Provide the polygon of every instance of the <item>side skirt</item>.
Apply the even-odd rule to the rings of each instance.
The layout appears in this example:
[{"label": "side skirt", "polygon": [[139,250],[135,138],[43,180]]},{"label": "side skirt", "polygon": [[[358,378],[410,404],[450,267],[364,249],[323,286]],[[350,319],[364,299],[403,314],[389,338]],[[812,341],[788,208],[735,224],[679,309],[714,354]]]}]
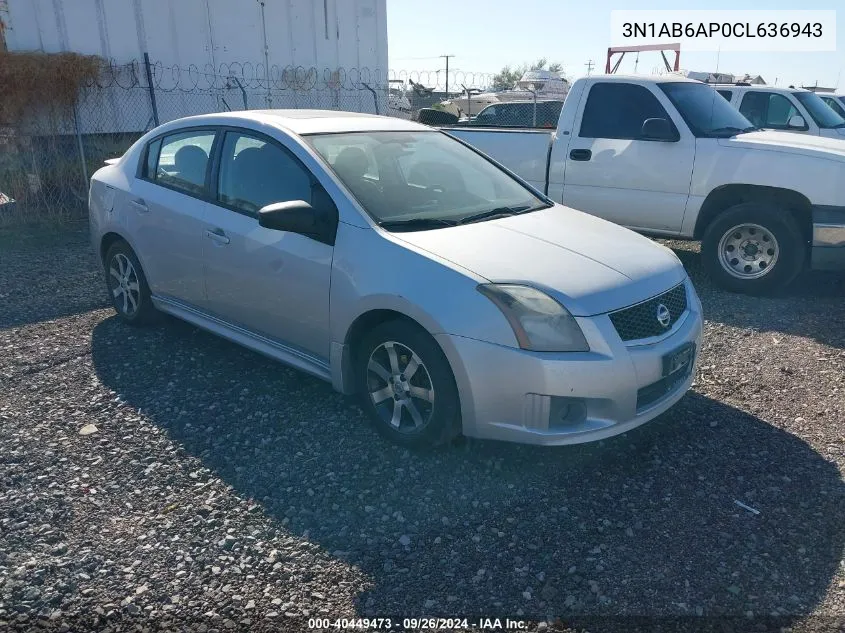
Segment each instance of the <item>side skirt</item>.
[{"label": "side skirt", "polygon": [[332,381],[331,371],[329,366],[324,360],[261,335],[208,314],[197,309],[172,299],[159,296],[152,296],[153,303],[157,309],[190,323],[219,336],[276,360],[320,378],[328,382]]}]

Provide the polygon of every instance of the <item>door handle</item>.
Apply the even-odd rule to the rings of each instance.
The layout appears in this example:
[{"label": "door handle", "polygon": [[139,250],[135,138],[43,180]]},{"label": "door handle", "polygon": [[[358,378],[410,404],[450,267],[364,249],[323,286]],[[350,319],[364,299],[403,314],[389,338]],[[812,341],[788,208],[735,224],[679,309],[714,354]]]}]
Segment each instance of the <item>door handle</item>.
[{"label": "door handle", "polygon": [[130,204],[140,213],[147,213],[149,210],[144,200],[142,199],[133,199],[135,200],[130,200]]},{"label": "door handle", "polygon": [[226,235],[222,229],[217,228],[212,230],[205,230],[205,236],[220,244],[230,244],[230,238]]},{"label": "door handle", "polygon": [[589,161],[592,155],[591,150],[587,149],[572,149],[569,155],[570,159],[577,161]]}]

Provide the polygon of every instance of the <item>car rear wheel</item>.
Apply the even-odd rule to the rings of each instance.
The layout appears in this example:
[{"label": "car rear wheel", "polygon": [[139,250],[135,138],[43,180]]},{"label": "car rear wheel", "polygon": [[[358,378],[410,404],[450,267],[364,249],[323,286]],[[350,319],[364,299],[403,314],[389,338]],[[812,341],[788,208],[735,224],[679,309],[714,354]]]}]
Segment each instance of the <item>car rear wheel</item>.
[{"label": "car rear wheel", "polygon": [[802,270],[806,256],[806,241],[794,217],[787,211],[775,205],[751,202],[734,205],[715,218],[708,227],[702,241],[703,263],[710,277],[719,285],[729,290],[752,294],[761,294],[780,290],[789,285]]},{"label": "car rear wheel", "polygon": [[365,411],[378,432],[398,444],[409,447],[427,447],[449,442],[459,431],[459,398],[453,375],[447,359],[435,340],[421,328],[407,321],[396,320],[379,324],[365,336],[356,355],[356,373],[358,380],[358,388]]},{"label": "car rear wheel", "polygon": [[151,300],[149,287],[140,264],[135,254],[125,241],[117,241],[109,248],[104,259],[107,285],[110,299],[115,310],[120,318],[127,323],[135,325],[140,325],[152,322],[157,314]]}]

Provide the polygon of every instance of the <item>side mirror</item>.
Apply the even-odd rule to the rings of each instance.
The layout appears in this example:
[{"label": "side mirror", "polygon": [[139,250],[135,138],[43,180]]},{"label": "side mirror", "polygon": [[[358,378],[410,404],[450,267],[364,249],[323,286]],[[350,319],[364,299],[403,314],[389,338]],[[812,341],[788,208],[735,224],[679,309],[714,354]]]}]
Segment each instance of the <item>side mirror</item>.
[{"label": "side mirror", "polygon": [[258,214],[259,226],[269,229],[301,234],[333,246],[337,227],[337,214],[332,203],[331,210],[328,205],[320,204],[317,208],[302,200],[295,200],[286,202],[273,203],[262,208]]},{"label": "side mirror", "polygon": [[795,115],[790,117],[787,123],[787,127],[790,129],[798,129],[803,130],[807,129],[807,125],[805,119],[800,115]]},{"label": "side mirror", "polygon": [[641,140],[659,141],[666,142],[673,142],[679,140],[679,135],[670,121],[664,118],[649,118],[644,121],[641,130]]}]

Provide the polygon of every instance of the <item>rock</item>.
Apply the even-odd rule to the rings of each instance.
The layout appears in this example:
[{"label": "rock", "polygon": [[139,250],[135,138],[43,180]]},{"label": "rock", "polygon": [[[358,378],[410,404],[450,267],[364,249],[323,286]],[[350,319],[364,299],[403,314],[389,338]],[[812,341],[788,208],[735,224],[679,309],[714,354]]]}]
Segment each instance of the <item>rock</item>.
[{"label": "rock", "polygon": [[424,604],[424,608],[427,609],[431,609],[436,605],[436,601],[435,600],[427,599]]},{"label": "rock", "polygon": [[404,546],[406,547],[410,545],[411,541],[410,537],[407,535],[402,535],[399,539],[399,543]]},{"label": "rock", "polygon": [[737,586],[735,585],[731,585],[726,588],[726,590],[730,593],[734,595],[738,595],[741,593],[741,589]]},{"label": "rock", "polygon": [[98,432],[97,426],[93,424],[87,424],[82,427],[79,431],[79,435],[85,436],[94,434]]},{"label": "rock", "polygon": [[547,583],[541,590],[540,594],[543,599],[548,601],[554,598],[557,593],[557,591],[555,587]]}]

